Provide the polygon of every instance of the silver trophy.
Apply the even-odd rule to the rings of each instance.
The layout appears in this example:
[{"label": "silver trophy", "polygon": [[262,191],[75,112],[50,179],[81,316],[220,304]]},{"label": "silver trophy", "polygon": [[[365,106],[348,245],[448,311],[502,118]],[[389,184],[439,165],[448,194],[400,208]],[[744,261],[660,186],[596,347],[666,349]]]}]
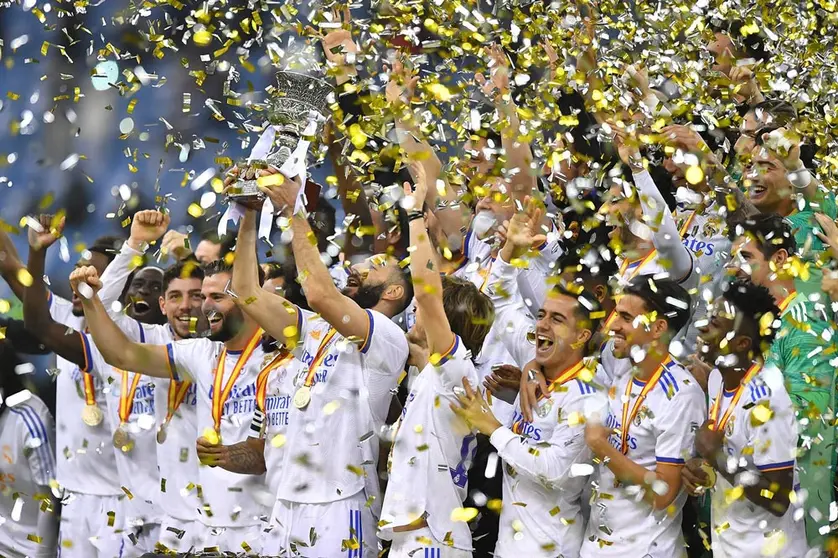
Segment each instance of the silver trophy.
[{"label": "silver trophy", "polygon": [[[276,73],[277,87],[269,91],[271,97],[267,109],[269,126],[275,126],[276,132],[269,154],[262,159],[251,160],[247,166],[251,168],[264,169],[270,167],[280,168],[291,156],[303,136],[304,131],[313,119],[316,123],[316,129],[312,136],[317,137],[321,135],[325,123],[330,112],[328,99],[333,90],[332,85],[322,79],[301,73],[286,71]],[[246,197],[261,201],[265,195],[258,189],[256,180],[241,179],[227,193],[228,199],[244,202]]]}]

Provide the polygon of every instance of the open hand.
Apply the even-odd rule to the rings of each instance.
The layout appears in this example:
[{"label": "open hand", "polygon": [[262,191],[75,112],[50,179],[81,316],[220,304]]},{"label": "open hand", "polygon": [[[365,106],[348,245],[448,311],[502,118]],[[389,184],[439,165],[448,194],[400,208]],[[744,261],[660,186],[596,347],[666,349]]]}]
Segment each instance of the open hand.
[{"label": "open hand", "polygon": [[470,428],[484,434],[489,436],[496,430],[502,426],[492,413],[491,409],[480,391],[473,389],[467,378],[463,378],[463,386],[466,394],[457,395],[458,403],[451,403],[450,408],[456,415],[463,419]]},{"label": "open hand", "polygon": [[38,251],[47,249],[53,244],[62,236],[65,223],[65,217],[61,216],[45,215],[39,215],[37,218],[29,219],[28,241],[31,248]]},{"label": "open hand", "polygon": [[493,44],[486,47],[486,52],[489,58],[490,79],[488,81],[482,73],[475,74],[475,79],[484,94],[491,99],[496,100],[505,95],[509,92],[509,61],[506,55],[498,44]]},{"label": "open hand", "polygon": [[544,243],[547,238],[541,229],[544,213],[543,205],[536,198],[526,197],[524,210],[515,214],[510,221],[506,222],[500,227],[498,232],[505,240],[502,256],[507,263],[513,258],[519,257],[528,250]]},{"label": "open hand", "polygon": [[354,64],[354,55],[360,51],[352,38],[351,30],[347,27],[351,24],[351,14],[348,4],[341,12],[336,9],[333,10],[335,21],[340,21],[344,27],[331,30],[320,39],[326,57],[329,63],[338,69],[338,75],[336,80],[339,85],[349,80],[349,76],[357,74]]},{"label": "open hand", "polygon": [[415,90],[419,77],[412,74],[411,70],[400,60],[396,60],[393,64],[390,73],[389,80],[385,88],[385,98],[387,102],[394,106],[398,106],[410,103],[413,98]]},{"label": "open hand", "polygon": [[169,230],[163,237],[161,245],[161,253],[165,256],[170,255],[178,261],[185,259],[192,253],[188,235],[179,232],[174,230]]},{"label": "open hand", "polygon": [[515,392],[519,391],[522,373],[520,369],[512,365],[504,364],[492,368],[491,374],[486,377],[483,384],[486,390],[496,395],[503,390],[511,390]]}]

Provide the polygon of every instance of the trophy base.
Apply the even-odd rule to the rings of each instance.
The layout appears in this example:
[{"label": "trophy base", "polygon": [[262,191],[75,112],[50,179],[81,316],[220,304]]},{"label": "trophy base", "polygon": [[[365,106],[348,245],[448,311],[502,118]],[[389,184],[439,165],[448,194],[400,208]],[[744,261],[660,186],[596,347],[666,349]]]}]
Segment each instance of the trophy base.
[{"label": "trophy base", "polygon": [[254,203],[263,201],[266,197],[264,193],[259,190],[255,180],[246,180],[238,183],[227,191],[226,196],[227,200],[247,205],[253,205]]}]

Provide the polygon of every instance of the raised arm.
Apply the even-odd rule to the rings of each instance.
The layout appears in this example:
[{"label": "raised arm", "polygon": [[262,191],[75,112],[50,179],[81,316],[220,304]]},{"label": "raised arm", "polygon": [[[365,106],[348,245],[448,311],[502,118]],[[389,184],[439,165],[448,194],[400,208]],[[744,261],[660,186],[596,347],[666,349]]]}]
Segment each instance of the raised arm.
[{"label": "raised arm", "polygon": [[410,240],[413,251],[410,257],[410,270],[415,289],[417,308],[423,322],[430,356],[445,354],[455,342],[455,336],[450,327],[443,305],[442,282],[438,267],[435,262],[434,254],[425,222],[416,206],[421,204],[420,200],[424,200],[429,186],[427,177],[417,171],[419,177],[411,191],[410,185],[405,185],[405,193],[414,199],[414,208],[409,214]]},{"label": "raised arm", "polygon": [[534,326],[534,322],[520,298],[518,282],[521,268],[528,265],[528,253],[532,247],[542,243],[545,237],[540,234],[539,227],[543,212],[536,201],[527,199],[527,211],[517,213],[508,224],[505,232],[506,239],[497,259],[492,266],[486,293],[495,305],[495,321],[501,324],[505,332],[501,337],[505,347],[514,358],[518,367],[522,367],[534,357],[534,346],[526,340],[527,334]]},{"label": "raised arm", "polygon": [[[321,259],[314,234],[304,214],[293,214],[296,196],[300,185],[298,181],[293,182],[286,180],[283,185],[263,187],[263,191],[269,196],[280,213],[291,221],[292,239],[292,247],[301,284],[310,307],[337,330],[344,337],[358,339],[363,343],[371,332],[369,314],[354,301],[341,293],[335,285],[327,268]],[[245,249],[250,255],[250,244]],[[296,317],[289,314],[296,321]]]},{"label": "raised arm", "polygon": [[621,159],[631,168],[643,213],[653,233],[652,242],[662,258],[671,262],[670,274],[678,282],[685,280],[692,273],[693,261],[690,252],[682,243],[677,226],[667,205],[648,171],[644,167],[636,139],[629,137],[626,131],[612,126],[615,132],[615,140]]},{"label": "raised arm", "polygon": [[732,228],[760,212],[747,198],[743,192],[732,179],[723,166],[716,158],[698,133],[687,126],[679,125],[672,125],[664,128],[662,132],[665,142],[669,145],[698,157],[708,186],[713,192],[718,206],[724,208],[724,214],[728,227]]},{"label": "raised arm", "polygon": [[288,346],[293,346],[298,339],[299,331],[292,332],[287,328],[297,328],[301,310],[276,293],[266,291],[260,287],[258,277],[258,262],[256,250],[256,229],[257,215],[255,210],[247,209],[240,223],[232,281],[232,288],[236,296],[235,300],[242,310],[262,327],[269,335],[278,340],[284,340]]},{"label": "raised arm", "polygon": [[170,220],[168,215],[156,210],[144,210],[136,213],[133,217],[129,239],[124,243],[120,251],[106,269],[101,278],[102,286],[99,296],[106,308],[110,309],[113,302],[118,300],[132,271],[143,265],[143,257],[150,243],[156,242],[167,230]]},{"label": "raised arm", "polygon": [[150,345],[133,342],[119,327],[113,320],[96,293],[101,287],[101,281],[95,268],[91,266],[84,266],[73,271],[70,277],[70,283],[73,290],[81,299],[88,329],[99,351],[106,362],[114,367],[150,376],[168,379],[172,377],[166,345]]},{"label": "raised arm", "polygon": [[491,76],[489,81],[480,73],[475,76],[476,82],[482,86],[484,93],[492,99],[497,110],[505,120],[505,126],[501,131],[501,138],[504,155],[506,160],[505,167],[511,197],[520,204],[537,189],[537,178],[532,169],[533,155],[528,139],[530,133],[522,134],[522,125],[517,113],[518,108],[512,98],[509,86],[509,61],[499,45],[491,45],[487,49],[491,64],[490,71]]},{"label": "raised arm", "polygon": [[85,352],[79,332],[57,322],[49,315],[48,292],[43,282],[46,251],[61,235],[64,225],[64,219],[44,215],[40,217],[39,222],[30,224],[28,236],[30,247],[28,267],[33,279],[32,284],[25,289],[23,300],[25,328],[32,334],[36,335],[47,348],[63,358],[80,366],[85,367]]},{"label": "raised arm", "polygon": [[23,264],[20,259],[11,238],[0,223],[0,275],[5,280],[16,297],[22,301],[24,296],[25,286],[20,282],[19,275],[21,271],[25,269]]}]

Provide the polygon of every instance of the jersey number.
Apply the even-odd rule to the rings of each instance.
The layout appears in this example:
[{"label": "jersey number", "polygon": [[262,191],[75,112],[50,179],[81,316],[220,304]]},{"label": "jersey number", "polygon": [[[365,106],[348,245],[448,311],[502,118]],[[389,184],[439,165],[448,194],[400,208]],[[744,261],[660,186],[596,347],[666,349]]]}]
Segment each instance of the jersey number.
[{"label": "jersey number", "polygon": [[468,471],[471,466],[477,448],[476,439],[476,435],[471,434],[464,437],[460,452],[460,460],[455,468],[450,469],[452,479],[455,485],[464,489],[468,481]]}]

